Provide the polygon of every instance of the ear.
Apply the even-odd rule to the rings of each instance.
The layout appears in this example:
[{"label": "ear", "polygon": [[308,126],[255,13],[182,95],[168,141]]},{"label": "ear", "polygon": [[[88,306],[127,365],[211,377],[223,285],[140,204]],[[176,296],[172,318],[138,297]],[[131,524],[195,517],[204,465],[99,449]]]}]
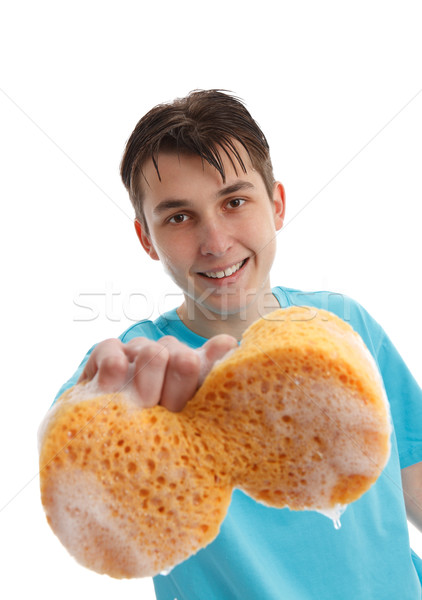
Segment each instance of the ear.
[{"label": "ear", "polygon": [[283,226],[285,214],[285,209],[286,205],[285,198],[285,193],[284,186],[278,181],[274,183],[273,192],[273,199],[274,215],[275,227],[278,232]]},{"label": "ear", "polygon": [[137,236],[142,246],[149,256],[154,260],[159,260],[159,257],[152,243],[149,235],[146,231],[145,226],[137,219],[135,219],[134,224]]}]

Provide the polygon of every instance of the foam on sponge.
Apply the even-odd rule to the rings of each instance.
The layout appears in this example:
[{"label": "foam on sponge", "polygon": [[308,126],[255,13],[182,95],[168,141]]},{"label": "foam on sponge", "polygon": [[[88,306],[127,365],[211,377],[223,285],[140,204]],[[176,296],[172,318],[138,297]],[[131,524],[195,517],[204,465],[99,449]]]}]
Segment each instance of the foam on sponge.
[{"label": "foam on sponge", "polygon": [[93,383],[75,386],[60,397],[40,427],[40,476],[42,500],[50,525],[67,549],[80,563],[96,571],[118,578],[152,576],[172,568],[211,542],[216,537],[229,505],[234,486],[269,506],[334,514],[343,506],[359,498],[377,479],[389,456],[390,421],[385,393],[375,362],[359,336],[344,321],[326,311],[301,307],[276,310],[248,328],[238,349],[214,366],[199,390],[181,413],[173,413],[160,406],[140,410],[128,388],[117,394],[100,394]]}]

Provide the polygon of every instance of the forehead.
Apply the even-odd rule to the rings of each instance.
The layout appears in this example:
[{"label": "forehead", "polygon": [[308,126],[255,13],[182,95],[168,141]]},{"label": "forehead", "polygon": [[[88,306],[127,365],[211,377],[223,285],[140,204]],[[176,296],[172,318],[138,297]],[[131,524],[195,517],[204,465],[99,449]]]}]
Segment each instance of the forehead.
[{"label": "forehead", "polygon": [[220,155],[223,174],[207,161],[198,155],[184,152],[168,151],[161,151],[153,162],[151,158],[143,165],[140,183],[146,196],[150,192],[163,191],[172,187],[189,186],[194,180],[218,187],[222,187],[234,182],[239,179],[262,179],[254,168],[248,154],[241,145],[237,150],[244,166],[230,150],[220,149]]}]

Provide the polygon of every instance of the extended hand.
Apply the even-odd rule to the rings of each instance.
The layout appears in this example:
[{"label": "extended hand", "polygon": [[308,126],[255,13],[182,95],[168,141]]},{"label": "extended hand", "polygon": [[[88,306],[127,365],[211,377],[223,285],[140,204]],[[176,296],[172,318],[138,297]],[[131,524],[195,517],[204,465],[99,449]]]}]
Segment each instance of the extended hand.
[{"label": "extended hand", "polygon": [[235,338],[222,334],[209,339],[199,350],[194,350],[171,336],[166,336],[156,341],[145,338],[136,338],[125,344],[117,339],[107,339],[96,346],[87,362],[78,382],[91,381],[96,375],[98,388],[105,393],[116,392],[129,385],[141,407],[149,407],[159,404],[174,412],[180,411],[193,396],[215,362],[237,346]]}]

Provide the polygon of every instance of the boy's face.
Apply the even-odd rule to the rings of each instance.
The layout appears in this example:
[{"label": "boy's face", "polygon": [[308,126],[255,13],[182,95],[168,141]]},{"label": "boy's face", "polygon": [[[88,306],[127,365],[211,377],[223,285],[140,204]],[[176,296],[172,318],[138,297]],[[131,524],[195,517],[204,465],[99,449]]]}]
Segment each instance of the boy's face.
[{"label": "boy's face", "polygon": [[201,319],[209,311],[215,316],[233,315],[247,309],[270,291],[269,272],[274,258],[276,246],[276,231],[282,227],[284,215],[284,190],[280,183],[274,184],[273,197],[270,201],[261,175],[253,169],[246,152],[240,149],[247,170],[245,174],[237,164],[237,175],[228,157],[224,158],[226,178],[225,184],[218,171],[196,155],[160,153],[158,160],[161,182],[150,159],[143,168],[147,183],[143,182],[144,197],[143,208],[148,232],[136,221],[137,233],[144,248],[153,259],[160,260],[168,274],[184,293],[185,301],[181,309],[185,318]]}]

